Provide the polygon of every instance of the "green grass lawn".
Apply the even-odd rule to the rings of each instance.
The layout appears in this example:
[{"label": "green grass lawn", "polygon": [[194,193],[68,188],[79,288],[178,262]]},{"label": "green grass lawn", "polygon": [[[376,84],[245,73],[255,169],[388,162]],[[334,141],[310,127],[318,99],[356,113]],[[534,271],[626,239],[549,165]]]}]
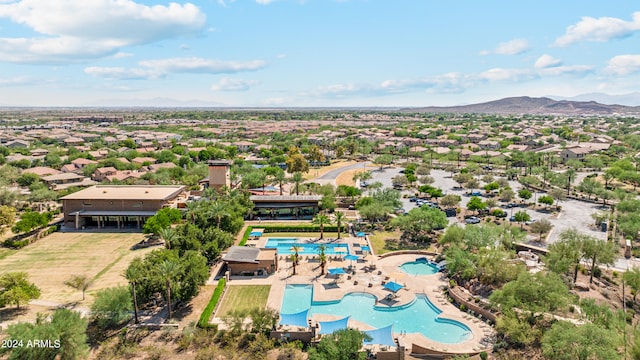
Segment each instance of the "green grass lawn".
[{"label": "green grass lawn", "polygon": [[[264,233],[262,237],[285,238],[320,238],[320,232],[276,232],[274,233]],[[324,232],[324,238],[337,238],[337,232]],[[341,238],[346,235],[343,231],[341,234]]]},{"label": "green grass lawn", "polygon": [[73,275],[87,275],[93,282],[87,292],[87,298],[84,304],[90,304],[94,293],[104,288],[128,284],[122,274],[133,258],[144,255],[152,251],[155,247],[131,251],[131,246],[143,239],[144,235],[140,233],[107,233],[75,232],[69,233],[55,232],[19,250],[0,249],[0,273],[16,271],[23,271],[28,273],[30,281],[35,283],[41,290],[41,300],[64,303],[71,301],[79,301],[82,297],[80,292],[63,284]]},{"label": "green grass lawn", "polygon": [[386,239],[399,239],[401,234],[397,231],[376,231],[369,235],[369,240],[373,248],[373,250],[376,255],[380,255],[385,253],[391,251],[385,247],[386,243],[385,242]]},{"label": "green grass lawn", "polygon": [[256,308],[264,309],[266,306],[271,286],[269,285],[229,285],[218,310],[216,313],[216,317],[223,317],[233,310],[250,310]]}]

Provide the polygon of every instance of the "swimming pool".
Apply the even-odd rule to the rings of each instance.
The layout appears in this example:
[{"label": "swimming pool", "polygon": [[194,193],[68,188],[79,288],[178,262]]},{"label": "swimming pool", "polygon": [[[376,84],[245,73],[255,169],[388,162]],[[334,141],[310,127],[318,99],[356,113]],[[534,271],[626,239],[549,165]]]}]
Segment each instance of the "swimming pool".
[{"label": "swimming pool", "polygon": [[325,245],[325,255],[349,255],[348,244],[344,243],[333,243],[329,244],[315,243],[306,243],[297,238],[268,238],[266,243],[265,248],[276,248],[279,255],[289,255],[293,253],[292,248],[295,244],[299,249],[297,254],[302,255],[316,255],[320,253],[318,249],[320,245]]},{"label": "swimming pool", "polygon": [[428,297],[424,295],[417,295],[415,300],[409,304],[397,307],[382,307],[376,306],[376,297],[367,293],[353,293],[345,295],[342,300],[331,302],[316,302],[312,301],[313,289],[312,285],[287,285],[285,291],[281,313],[293,313],[297,310],[302,311],[310,307],[309,315],[318,314],[328,314],[340,317],[351,316],[352,319],[365,323],[377,328],[385,327],[393,323],[393,332],[420,333],[430,339],[441,343],[456,344],[470,339],[472,335],[470,328],[457,321],[439,317],[441,311],[429,301]]},{"label": "swimming pool", "polygon": [[411,262],[407,262],[401,265],[400,267],[403,272],[413,275],[430,275],[438,273],[440,271],[436,265],[424,260],[418,260]]}]

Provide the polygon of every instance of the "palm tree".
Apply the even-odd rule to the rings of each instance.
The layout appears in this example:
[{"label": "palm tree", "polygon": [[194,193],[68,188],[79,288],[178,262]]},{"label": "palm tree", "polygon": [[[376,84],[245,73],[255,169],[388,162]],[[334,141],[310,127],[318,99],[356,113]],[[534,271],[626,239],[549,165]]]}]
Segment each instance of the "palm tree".
[{"label": "palm tree", "polygon": [[312,223],[320,226],[320,239],[323,239],[324,227],[325,224],[330,224],[331,222],[330,218],[325,214],[321,213],[319,213],[313,218]]},{"label": "palm tree", "polygon": [[297,245],[293,245],[292,248],[294,252],[290,255],[290,259],[292,260],[293,274],[291,275],[296,275],[296,266],[298,265],[299,257],[299,253],[300,247]]},{"label": "palm tree", "polygon": [[225,217],[229,215],[229,214],[226,210],[227,205],[224,202],[220,201],[213,201],[215,202],[210,203],[207,210],[208,215],[213,216],[216,220],[216,224],[218,229],[220,228],[221,220]]},{"label": "palm tree", "polygon": [[343,222],[345,219],[344,213],[337,211],[335,214],[335,222],[337,226],[337,239],[340,239],[341,237],[341,226]]},{"label": "palm tree", "polygon": [[326,250],[326,246],[324,245],[319,245],[318,247],[320,264],[321,270],[321,275],[324,275],[327,261]]},{"label": "palm tree", "polygon": [[287,182],[287,180],[288,180],[284,171],[280,171],[282,172],[277,172],[274,177],[274,180],[278,182],[280,194],[281,197],[283,194],[283,184]]},{"label": "palm tree", "polygon": [[134,309],[134,320],[137,325],[139,323],[138,314],[137,294],[136,289],[136,284],[140,282],[143,278],[143,272],[141,266],[141,258],[136,258],[125,271],[123,275],[129,282],[131,284]]},{"label": "palm tree", "polygon": [[576,170],[572,168],[569,168],[565,173],[567,177],[567,195],[571,194],[570,193],[570,192],[572,181],[576,173]]},{"label": "palm tree", "polygon": [[159,275],[165,282],[166,289],[167,293],[168,317],[167,319],[170,319],[172,315],[171,306],[171,284],[180,271],[180,265],[174,261],[166,260],[158,265],[157,270]]},{"label": "palm tree", "polygon": [[165,242],[165,246],[167,249],[171,249],[171,243],[175,241],[178,235],[177,234],[174,229],[169,227],[170,228],[165,228],[160,230],[159,235],[161,239]]},{"label": "palm tree", "polygon": [[300,183],[302,183],[303,180],[304,182],[304,178],[301,172],[295,172],[292,177],[292,180],[295,184],[295,189],[296,195],[299,195],[299,191]]}]

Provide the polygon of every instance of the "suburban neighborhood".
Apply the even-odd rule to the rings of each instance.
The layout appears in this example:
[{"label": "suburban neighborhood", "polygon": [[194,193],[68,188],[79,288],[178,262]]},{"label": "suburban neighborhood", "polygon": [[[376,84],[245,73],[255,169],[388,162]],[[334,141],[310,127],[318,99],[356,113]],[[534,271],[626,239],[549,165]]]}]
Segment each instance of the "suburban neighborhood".
[{"label": "suburban neighborhood", "polygon": [[[326,358],[334,345],[376,359],[463,358],[537,358],[569,336],[576,344],[599,336],[598,358],[626,357],[636,346],[636,294],[640,289],[640,254],[638,236],[640,127],[633,116],[492,115],[391,111],[186,111],[46,112],[38,115],[7,111],[0,130],[2,246],[0,250],[0,324],[4,341],[25,342],[45,330],[54,335],[63,320],[70,330],[51,339],[48,349],[62,358],[222,358],[281,359]],[[34,357],[34,347],[2,348],[10,358]]]}]

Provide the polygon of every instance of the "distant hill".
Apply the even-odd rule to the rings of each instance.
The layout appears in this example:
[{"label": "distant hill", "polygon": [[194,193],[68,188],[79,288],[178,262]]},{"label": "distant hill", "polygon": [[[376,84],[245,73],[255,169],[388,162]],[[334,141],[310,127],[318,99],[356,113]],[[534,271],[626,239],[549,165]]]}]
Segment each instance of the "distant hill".
[{"label": "distant hill", "polygon": [[401,109],[408,111],[428,112],[439,113],[473,113],[496,114],[545,114],[568,115],[611,115],[615,114],[636,115],[640,115],[640,106],[608,105],[603,104],[593,101],[585,101],[587,102],[562,100],[558,101],[546,97],[538,98],[524,96],[522,97],[511,97],[493,101],[482,103],[459,106],[439,107],[433,106],[408,109]]},{"label": "distant hill", "polygon": [[570,97],[554,96],[550,95],[546,97],[556,100],[581,101],[595,101],[604,104],[614,104],[630,106],[640,106],[640,92],[632,92],[632,93],[612,95],[604,93],[588,93]]}]

